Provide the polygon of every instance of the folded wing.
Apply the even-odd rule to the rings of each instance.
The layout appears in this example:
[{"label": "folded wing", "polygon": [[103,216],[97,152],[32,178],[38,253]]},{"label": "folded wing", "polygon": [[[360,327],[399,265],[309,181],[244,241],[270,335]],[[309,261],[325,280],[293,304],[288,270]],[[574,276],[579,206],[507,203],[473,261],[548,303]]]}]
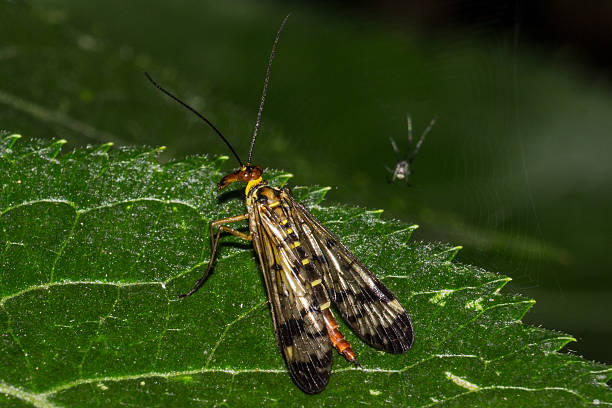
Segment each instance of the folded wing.
[{"label": "folded wing", "polygon": [[263,272],[272,314],[277,342],[293,380],[304,392],[312,394],[321,392],[328,383],[331,371],[332,357],[332,347],[318,301],[307,277],[306,266],[297,262],[297,252],[285,242],[289,236],[276,220],[272,220],[269,208],[262,206],[256,210],[258,232],[252,236]]},{"label": "folded wing", "polygon": [[331,300],[347,323],[363,341],[375,348],[391,353],[402,353],[411,348],[414,339],[412,323],[409,316],[393,294],[340,242],[338,238],[323,226],[299,203],[293,199],[289,192],[285,191],[284,197],[291,202],[291,207],[295,209],[293,216],[297,219],[304,236],[308,238],[308,243],[318,268],[323,272],[323,281]]}]

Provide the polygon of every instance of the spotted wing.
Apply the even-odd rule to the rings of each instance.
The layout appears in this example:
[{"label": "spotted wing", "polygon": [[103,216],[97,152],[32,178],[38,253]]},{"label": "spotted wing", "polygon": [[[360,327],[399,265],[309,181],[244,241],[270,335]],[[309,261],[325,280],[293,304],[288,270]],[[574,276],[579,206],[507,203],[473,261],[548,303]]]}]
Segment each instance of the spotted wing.
[{"label": "spotted wing", "polygon": [[281,206],[272,210],[266,203],[259,203],[254,206],[255,228],[253,232],[253,241],[261,265],[269,299],[277,343],[293,380],[304,392],[312,394],[321,392],[328,383],[331,371],[332,357],[332,347],[322,313],[318,304],[320,296],[310,283],[309,277],[314,272],[301,262],[299,247],[292,246],[298,239],[295,234],[287,233],[287,229],[279,224],[279,219],[286,219],[291,216],[287,209]]},{"label": "spotted wing", "polygon": [[297,220],[302,235],[308,238],[308,244],[312,253],[316,267],[322,271],[324,284],[332,301],[345,321],[360,337],[365,342],[373,347],[391,353],[402,353],[410,349],[413,343],[413,330],[410,318],[395,296],[341,243],[339,239],[318,222],[301,204],[294,200],[289,190],[285,189],[282,197],[291,203],[293,210],[293,218]]}]

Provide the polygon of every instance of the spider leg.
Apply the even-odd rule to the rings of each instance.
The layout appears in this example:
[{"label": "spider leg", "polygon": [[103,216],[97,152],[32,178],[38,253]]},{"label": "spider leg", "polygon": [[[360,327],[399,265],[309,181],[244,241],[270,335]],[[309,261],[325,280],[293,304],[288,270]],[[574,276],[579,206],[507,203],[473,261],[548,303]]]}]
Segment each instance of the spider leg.
[{"label": "spider leg", "polygon": [[434,115],[434,117],[430,122],[428,126],[425,130],[417,143],[413,152],[408,160],[408,163],[411,164],[414,160],[419,151],[424,140],[426,136],[431,130],[437,119]]},{"label": "spider leg", "polygon": [[399,160],[401,155],[397,146],[393,138],[390,135],[389,139],[391,143],[393,149],[396,154],[397,159]]}]

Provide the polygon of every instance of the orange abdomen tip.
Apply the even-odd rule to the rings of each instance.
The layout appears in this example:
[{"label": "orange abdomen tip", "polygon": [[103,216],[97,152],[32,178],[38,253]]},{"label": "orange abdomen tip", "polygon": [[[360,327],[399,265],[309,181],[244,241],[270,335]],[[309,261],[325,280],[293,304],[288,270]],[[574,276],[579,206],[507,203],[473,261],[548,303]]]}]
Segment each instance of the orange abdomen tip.
[{"label": "orange abdomen tip", "polygon": [[356,359],[356,355],[352,349],[350,344],[345,338],[338,328],[338,324],[333,315],[329,309],[325,309],[323,312],[325,322],[332,344],[338,351],[341,354],[351,363],[357,364]]}]

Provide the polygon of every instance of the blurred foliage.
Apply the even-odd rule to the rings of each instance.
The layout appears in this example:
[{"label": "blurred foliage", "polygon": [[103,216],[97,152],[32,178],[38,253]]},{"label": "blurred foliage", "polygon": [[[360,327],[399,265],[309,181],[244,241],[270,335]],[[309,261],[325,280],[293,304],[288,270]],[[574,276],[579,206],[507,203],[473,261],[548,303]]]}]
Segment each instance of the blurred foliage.
[{"label": "blurred foliage", "polygon": [[[364,15],[324,5],[308,6],[300,3],[185,1],[168,3],[126,2],[4,1],[0,4],[0,124],[27,136],[67,138],[73,144],[100,143],[166,145],[168,156],[180,158],[193,153],[228,153],[217,137],[196,118],[157,93],[143,77],[145,70],[207,115],[245,156],[253,127],[267,61],[275,31],[286,12],[293,12],[280,42],[254,161],[293,172],[297,183],[342,186],[329,194],[332,200],[386,209],[386,215],[422,225],[417,238],[462,243],[461,259],[514,277],[513,288],[536,298],[540,303],[526,319],[577,334],[580,342],[571,346],[592,359],[612,361],[609,340],[612,333],[611,261],[608,253],[612,220],[608,213],[612,203],[610,147],[612,127],[610,84],[572,62],[572,55],[560,50],[555,54],[523,43],[518,31],[495,35],[486,27],[421,33]],[[384,165],[393,166],[394,156],[387,139],[391,134],[402,147],[406,113],[411,113],[417,134],[435,114],[439,119],[415,163],[411,188],[387,183]]]}]

